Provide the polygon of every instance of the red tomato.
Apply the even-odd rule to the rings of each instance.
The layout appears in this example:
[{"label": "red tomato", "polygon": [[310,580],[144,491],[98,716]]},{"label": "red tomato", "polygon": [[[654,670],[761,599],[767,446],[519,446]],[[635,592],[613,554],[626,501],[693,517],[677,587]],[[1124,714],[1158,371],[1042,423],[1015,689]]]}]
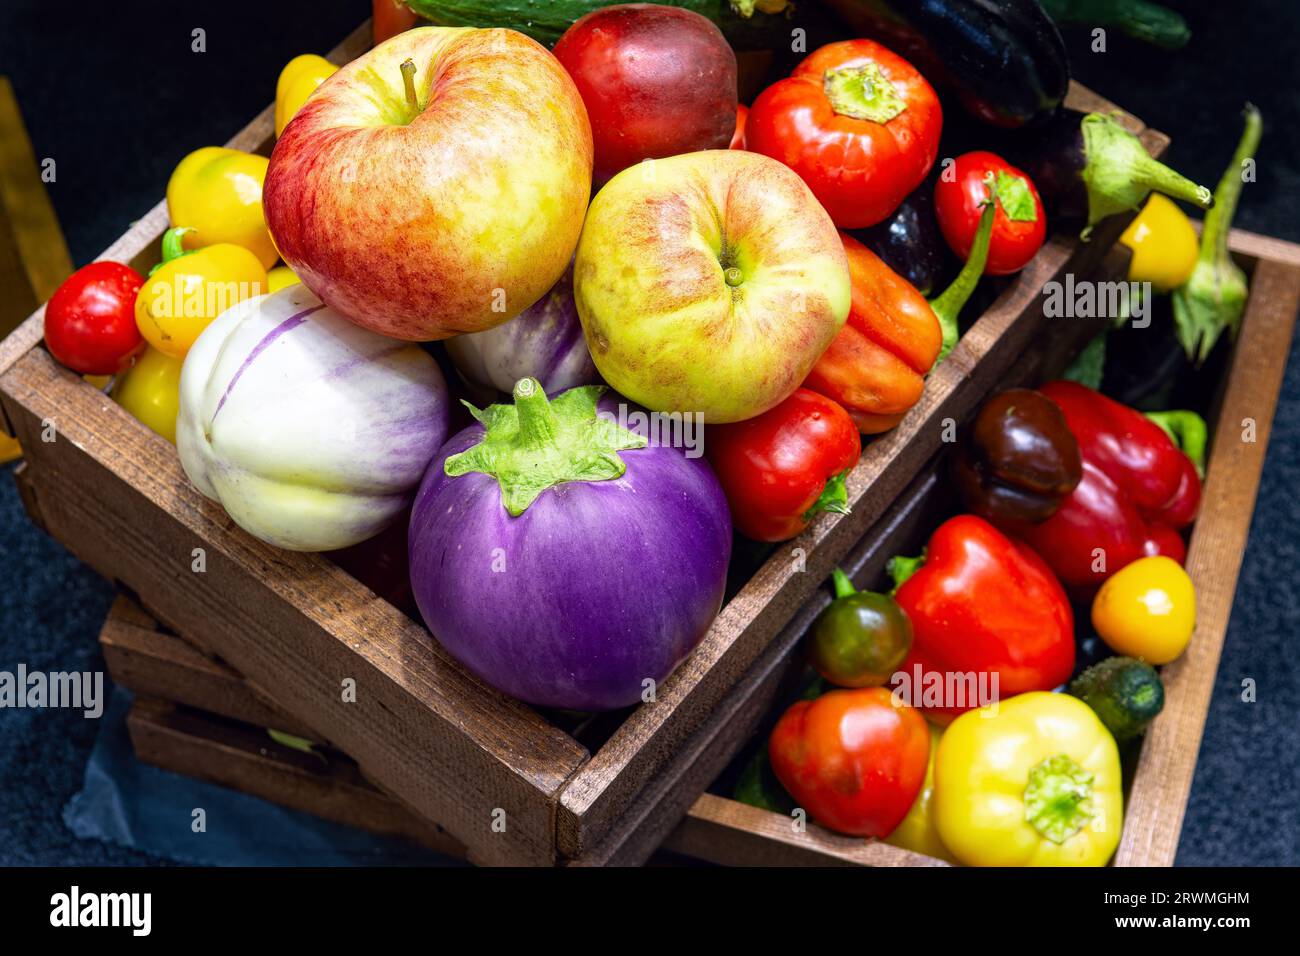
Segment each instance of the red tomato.
[{"label": "red tomato", "polygon": [[964,260],[968,257],[978,227],[983,205],[990,197],[990,178],[996,200],[993,229],[985,275],[1005,275],[1017,272],[1027,264],[1042,246],[1046,237],[1046,216],[1038,191],[1028,175],[992,152],[978,151],[961,155],[941,175],[935,187],[935,214],[945,239],[954,252]]},{"label": "red tomato", "polygon": [[883,838],[889,835],[908,813],[923,784],[929,760],[931,734],[923,717],[912,707],[896,703],[888,688],[832,690],[816,700],[796,702],[779,720],[769,740],[769,756],[776,777],[802,808],[820,823],[836,831],[855,836]]},{"label": "red tomato", "polygon": [[743,104],[738,104],[737,110],[734,134],[728,148],[735,150],[742,150],[746,149],[745,140],[745,130],[749,109]]},{"label": "red tomato", "polygon": [[598,9],[578,19],[559,40],[552,51],[573,79],[588,111],[594,143],[594,178],[599,185],[621,171],[647,158],[660,158],[694,151],[726,148],[734,134],[737,103],[737,65],[735,55],[717,25],[694,11],[653,4],[627,4]]},{"label": "red tomato", "polygon": [[146,346],[135,322],[135,302],[145,278],[129,267],[118,262],[102,261],[92,263],[76,271],[58,287],[47,305],[44,318],[44,335],[47,349],[61,363],[79,374],[110,375],[122,370]]},{"label": "red tomato", "polygon": [[818,512],[826,511],[846,512],[847,497],[843,478],[860,458],[861,444],[857,428],[847,412],[833,400],[802,387],[778,405],[755,418],[711,428],[707,436],[708,457],[727,497],[735,529],[752,539],[762,541],[784,541],[799,535]]},{"label": "red tomato", "polygon": [[857,229],[884,221],[925,178],[937,157],[942,121],[941,105],[932,87],[910,63],[871,40],[859,39],[830,44],[817,50],[800,63],[791,76],[767,88],[752,105],[745,132],[746,148],[777,159],[798,172],[839,228]]}]

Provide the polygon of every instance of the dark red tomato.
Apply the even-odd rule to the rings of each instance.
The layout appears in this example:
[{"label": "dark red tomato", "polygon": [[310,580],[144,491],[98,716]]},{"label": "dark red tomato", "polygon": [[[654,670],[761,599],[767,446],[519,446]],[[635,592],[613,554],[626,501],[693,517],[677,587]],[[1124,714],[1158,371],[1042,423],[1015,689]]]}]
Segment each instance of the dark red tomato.
[{"label": "dark red tomato", "polygon": [[746,148],[775,158],[797,171],[840,229],[864,228],[885,220],[925,178],[936,159],[943,116],[936,92],[910,63],[870,39],[837,42],[816,50],[797,66],[792,75],[766,89],[752,105],[746,127]]},{"label": "dark red tomato", "polygon": [[1043,204],[1034,184],[1028,175],[992,152],[976,151],[960,155],[940,176],[935,188],[935,214],[944,238],[952,250],[964,260],[968,257],[978,226],[983,207],[992,195],[996,197],[994,221],[985,275],[1005,275],[1018,272],[1032,259],[1045,241],[1047,224]]},{"label": "dark red tomato", "polygon": [[641,160],[702,150],[727,148],[735,132],[737,104],[737,66],[734,52],[715,23],[692,11],[653,4],[627,4],[598,9],[578,19],[557,42],[553,52],[575,81],[591,119],[594,147],[594,177],[598,185]]},{"label": "dark red tomato", "polygon": [[745,130],[749,109],[743,104],[739,104],[737,108],[735,131],[728,149],[738,150],[742,150],[746,149],[745,140]]},{"label": "dark red tomato", "polygon": [[886,838],[908,813],[923,784],[930,754],[930,733],[924,718],[911,706],[896,704],[889,689],[877,687],[868,689],[834,690],[815,700],[797,702],[780,718],[769,740],[769,760],[779,781],[809,815],[825,826],[847,835]]},{"label": "dark red tomato", "polygon": [[122,370],[146,346],[135,321],[135,302],[145,278],[129,267],[118,262],[102,261],[92,263],[76,271],[58,287],[47,305],[44,318],[44,338],[48,350],[61,364],[81,374],[110,375]]}]

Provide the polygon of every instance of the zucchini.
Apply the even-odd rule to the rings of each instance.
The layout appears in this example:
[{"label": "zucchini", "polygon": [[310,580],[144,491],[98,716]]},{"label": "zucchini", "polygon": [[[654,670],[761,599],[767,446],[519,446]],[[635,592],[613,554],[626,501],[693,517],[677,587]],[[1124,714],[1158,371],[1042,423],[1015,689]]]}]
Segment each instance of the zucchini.
[{"label": "zucchini", "polygon": [[[407,6],[414,12],[435,25],[508,28],[524,33],[550,48],[575,21],[589,12],[609,6],[608,0],[406,0]],[[790,45],[790,15],[794,8],[783,0],[660,0],[665,5],[689,9],[706,17],[718,25],[733,47],[739,50],[765,49]]]},{"label": "zucchini", "polygon": [[1090,706],[1118,741],[1130,739],[1141,734],[1164,706],[1164,691],[1159,675],[1150,664],[1128,657],[1110,657],[1088,668],[1071,682],[1069,692]]}]

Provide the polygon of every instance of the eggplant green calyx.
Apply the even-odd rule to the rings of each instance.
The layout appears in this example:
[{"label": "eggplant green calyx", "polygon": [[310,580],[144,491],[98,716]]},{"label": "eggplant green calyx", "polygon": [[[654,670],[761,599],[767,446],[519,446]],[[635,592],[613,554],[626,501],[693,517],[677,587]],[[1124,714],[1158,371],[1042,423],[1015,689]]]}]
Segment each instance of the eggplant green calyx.
[{"label": "eggplant green calyx", "polygon": [[1138,138],[1109,116],[1099,113],[1090,113],[1081,122],[1085,163],[1081,173],[1088,195],[1088,231],[1101,220],[1113,214],[1136,209],[1152,190],[1209,209],[1213,201],[1209,189],[1198,185],[1152,157]]},{"label": "eggplant green calyx", "polygon": [[730,7],[735,13],[744,18],[751,18],[755,11],[767,14],[790,13],[793,6],[786,0],[730,0]]},{"label": "eggplant green calyx", "polygon": [[872,63],[859,67],[845,67],[829,70],[824,74],[823,87],[832,108],[836,114],[883,124],[888,122],[906,110],[905,102],[877,64]]},{"label": "eggplant green calyx", "polygon": [[903,584],[922,567],[926,559],[925,554],[911,557],[903,556],[897,556],[890,559],[887,565],[887,572],[893,581],[893,586],[890,592],[891,596],[896,594]]},{"label": "eggplant green calyx", "polygon": [[195,250],[184,250],[183,241],[185,236],[197,230],[189,227],[174,227],[167,230],[163,235],[161,242],[162,259],[150,269],[149,274],[151,276],[164,265],[181,257],[192,254]]},{"label": "eggplant green calyx", "polygon": [[1205,463],[1205,455],[1208,439],[1208,428],[1203,418],[1195,412],[1188,410],[1170,410],[1159,412],[1147,412],[1146,417],[1161,428],[1175,445],[1191,460],[1199,477],[1204,479]]},{"label": "eggplant green calyx", "polygon": [[985,204],[967,261],[951,284],[941,295],[930,301],[931,307],[940,323],[942,335],[941,349],[935,363],[935,367],[944,360],[956,345],[959,338],[958,318],[962,309],[973,293],[984,272],[987,262],[995,213],[994,203],[990,201]]},{"label": "eggplant green calyx", "polygon": [[850,469],[846,469],[827,480],[825,487],[819,497],[803,516],[803,521],[811,521],[813,517],[822,512],[831,512],[839,514],[850,514],[846,484],[846,477]]},{"label": "eggplant green calyx", "polygon": [[1262,130],[1261,114],[1253,105],[1247,104],[1245,111],[1245,129],[1232,160],[1216,187],[1213,206],[1205,217],[1198,260],[1186,283],[1174,291],[1172,298],[1176,331],[1188,357],[1200,365],[1207,358],[1225,328],[1235,333],[1244,312],[1248,289],[1245,273],[1234,263],[1227,247],[1231,224],[1246,177],[1246,168],[1258,148]]},{"label": "eggplant green calyx", "polygon": [[449,457],[444,464],[444,474],[455,478],[475,471],[497,479],[504,507],[511,516],[520,516],[544,490],[563,482],[612,480],[623,476],[627,466],[617,452],[647,447],[647,439],[598,414],[596,405],[605,386],[584,386],[565,391],[551,402],[536,378],[524,378],[513,389],[514,404],[498,404],[481,411],[465,403],[486,431],[481,441],[465,451]]},{"label": "eggplant green calyx", "polygon": [[1092,800],[1094,776],[1066,754],[1057,754],[1042,761],[1030,771],[1023,795],[1026,821],[1044,838],[1059,846],[1085,827],[1094,815]]}]

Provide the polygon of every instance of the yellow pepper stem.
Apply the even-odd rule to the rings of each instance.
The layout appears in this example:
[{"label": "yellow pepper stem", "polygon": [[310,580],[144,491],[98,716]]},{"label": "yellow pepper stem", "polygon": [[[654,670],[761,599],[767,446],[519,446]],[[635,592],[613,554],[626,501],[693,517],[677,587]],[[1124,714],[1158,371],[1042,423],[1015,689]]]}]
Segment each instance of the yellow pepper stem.
[{"label": "yellow pepper stem", "polygon": [[184,237],[188,234],[197,231],[192,228],[186,227],[174,227],[165,232],[161,241],[162,260],[150,269],[149,275],[152,276],[162,265],[188,254],[194,250],[185,250],[183,244]]},{"label": "yellow pepper stem", "polygon": [[1026,820],[1044,838],[1058,845],[1063,844],[1087,825],[1094,815],[1092,803],[1093,776],[1066,754],[1057,754],[1042,761],[1031,770],[1023,796]]}]

